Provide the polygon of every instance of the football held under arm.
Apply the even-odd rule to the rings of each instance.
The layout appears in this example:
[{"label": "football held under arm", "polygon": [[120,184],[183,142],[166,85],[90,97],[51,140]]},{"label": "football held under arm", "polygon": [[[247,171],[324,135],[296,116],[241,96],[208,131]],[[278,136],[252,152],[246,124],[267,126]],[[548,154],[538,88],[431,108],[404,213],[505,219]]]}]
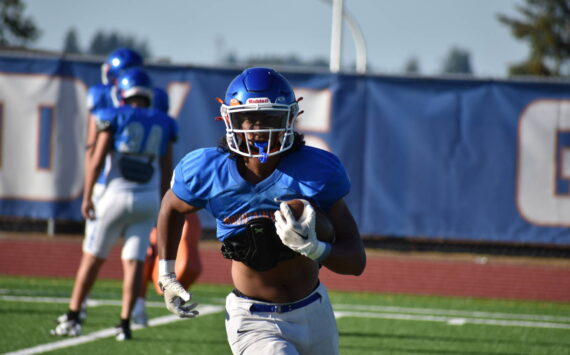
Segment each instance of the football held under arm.
[{"label": "football held under arm", "polygon": [[295,216],[287,202],[281,202],[279,210],[275,212],[275,223],[276,231],[284,245],[308,258],[319,262],[326,259],[330,253],[332,247],[330,243],[321,241],[317,238],[316,227],[316,218],[317,214],[315,208],[306,200],[296,200],[302,202],[302,211],[299,216]]},{"label": "football held under arm", "polygon": [[305,159],[296,161],[300,166],[300,172],[312,171],[315,177],[312,181],[319,181],[313,199],[317,201],[333,226],[335,241],[331,245],[330,253],[324,258],[320,258],[320,263],[334,272],[341,274],[359,275],[363,272],[366,262],[365,251],[357,225],[349,209],[344,200],[345,196],[349,194],[351,187],[351,182],[344,167],[338,158],[334,154],[314,148],[305,147],[310,152]]}]

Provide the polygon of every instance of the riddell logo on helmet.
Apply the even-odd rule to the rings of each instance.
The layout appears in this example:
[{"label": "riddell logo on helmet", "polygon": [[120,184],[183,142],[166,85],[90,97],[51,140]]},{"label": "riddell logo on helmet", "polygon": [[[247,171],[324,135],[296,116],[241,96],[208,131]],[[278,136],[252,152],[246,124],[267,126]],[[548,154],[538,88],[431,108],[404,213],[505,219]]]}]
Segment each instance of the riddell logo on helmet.
[{"label": "riddell logo on helmet", "polygon": [[249,98],[246,103],[249,104],[269,103],[270,103],[270,100],[267,98]]}]

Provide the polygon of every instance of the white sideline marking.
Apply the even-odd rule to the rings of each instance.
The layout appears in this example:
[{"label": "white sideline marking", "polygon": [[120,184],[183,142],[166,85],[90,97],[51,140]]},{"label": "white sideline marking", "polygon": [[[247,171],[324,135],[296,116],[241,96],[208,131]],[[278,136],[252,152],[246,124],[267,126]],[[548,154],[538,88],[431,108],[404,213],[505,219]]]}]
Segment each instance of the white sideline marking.
[{"label": "white sideline marking", "polygon": [[544,321],[565,322],[570,322],[570,317],[553,316],[522,314],[501,313],[495,312],[472,312],[459,310],[419,308],[407,307],[378,306],[370,305],[357,305],[335,304],[334,309],[364,310],[369,311],[385,312],[408,313],[447,315],[452,315],[466,317],[506,318],[509,319],[540,320]]},{"label": "white sideline marking", "polygon": [[443,322],[451,325],[478,324],[504,326],[517,326],[526,327],[549,328],[555,328],[570,329],[570,324],[538,322],[511,320],[486,319],[478,318],[463,318],[439,316],[417,315],[407,314],[385,313],[355,312],[345,311],[335,311],[335,318],[350,317],[373,318],[404,320],[428,321]]},{"label": "white sideline marking", "polygon": [[[570,322],[570,317],[507,313],[470,311],[457,310],[405,307],[362,305],[334,304],[334,309],[341,310],[356,310],[371,311],[383,313],[405,313],[418,314],[441,315],[451,315],[456,316],[453,318],[474,317],[506,319],[518,319],[534,321]],[[23,302],[60,303],[68,303],[70,298],[58,297],[21,296],[7,295],[1,295],[4,293],[16,293],[14,290],[0,289],[0,294],[0,300]],[[87,303],[88,307],[95,307],[105,305],[121,306],[121,300],[88,299]],[[164,306],[163,302],[147,302],[145,306],[162,308]],[[224,302],[223,298],[220,302]]]},{"label": "white sideline marking", "polygon": [[[553,322],[570,322],[570,317],[507,313],[491,312],[480,312],[476,311],[472,312],[459,310],[419,308],[407,307],[380,306],[370,305],[360,305],[334,304],[335,314],[345,315],[350,313],[359,314],[369,314],[370,312],[365,313],[361,312],[350,312],[356,310],[370,311],[382,314],[400,313],[407,314],[448,315],[449,317],[441,318],[446,320],[450,324],[466,323],[462,320],[466,317],[477,318],[488,318],[518,320],[528,320],[530,324],[534,324],[538,321]],[[4,289],[0,289],[0,296],[0,300],[23,302],[69,303],[69,298],[57,297],[14,296],[5,295],[1,295],[9,290]],[[104,305],[108,305],[121,306],[121,300],[88,299],[87,306],[94,307]],[[145,306],[162,308],[164,306],[163,302],[147,302]],[[344,311],[349,309],[349,312]]]},{"label": "white sideline marking", "polygon": [[[104,338],[115,336],[115,328],[108,328],[96,332],[51,343],[44,344],[25,349],[20,350],[13,352],[7,353],[4,355],[28,355],[41,353],[54,350],[77,345],[93,341]],[[149,327],[166,324],[182,320],[182,319],[175,315],[169,315],[155,318],[149,320]],[[205,315],[220,312],[225,308],[221,306],[204,305],[202,306],[198,306],[198,310],[200,311],[200,315]],[[133,330],[140,329],[140,327],[133,327]]]}]

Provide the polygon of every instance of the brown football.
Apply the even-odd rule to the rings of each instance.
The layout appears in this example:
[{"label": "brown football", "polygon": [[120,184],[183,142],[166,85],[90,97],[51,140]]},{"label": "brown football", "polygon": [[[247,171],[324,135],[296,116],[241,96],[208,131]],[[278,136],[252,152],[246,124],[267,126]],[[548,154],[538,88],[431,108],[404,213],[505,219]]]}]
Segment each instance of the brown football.
[{"label": "brown football", "polygon": [[[327,216],[322,209],[314,205],[313,206],[316,212],[316,218],[315,229],[317,236],[318,240],[330,243],[334,243],[335,239],[334,227]],[[296,199],[287,201],[287,203],[295,218],[299,219],[302,214],[304,209],[304,203],[300,200]]]}]

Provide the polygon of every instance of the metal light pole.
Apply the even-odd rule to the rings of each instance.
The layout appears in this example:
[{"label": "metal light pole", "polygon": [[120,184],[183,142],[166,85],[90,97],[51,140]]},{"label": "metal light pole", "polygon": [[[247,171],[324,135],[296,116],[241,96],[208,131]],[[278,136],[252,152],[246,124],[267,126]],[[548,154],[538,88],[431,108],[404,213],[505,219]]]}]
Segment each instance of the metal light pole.
[{"label": "metal light pole", "polygon": [[356,73],[366,73],[367,61],[367,49],[363,34],[355,18],[348,12],[344,10],[343,0],[323,0],[332,5],[332,21],[331,42],[330,63],[329,67],[331,72],[335,73],[340,71],[341,63],[342,41],[342,32],[343,18],[347,23],[355,45],[356,53]]},{"label": "metal light pole", "polygon": [[355,18],[348,12],[344,10],[344,17],[351,33],[355,45],[356,53],[356,73],[366,73],[367,67],[367,50],[366,45],[363,34]]},{"label": "metal light pole", "polygon": [[329,62],[330,71],[335,73],[340,71],[341,61],[342,39],[342,24],[343,4],[343,0],[332,0],[332,20],[331,41],[330,64]]}]

